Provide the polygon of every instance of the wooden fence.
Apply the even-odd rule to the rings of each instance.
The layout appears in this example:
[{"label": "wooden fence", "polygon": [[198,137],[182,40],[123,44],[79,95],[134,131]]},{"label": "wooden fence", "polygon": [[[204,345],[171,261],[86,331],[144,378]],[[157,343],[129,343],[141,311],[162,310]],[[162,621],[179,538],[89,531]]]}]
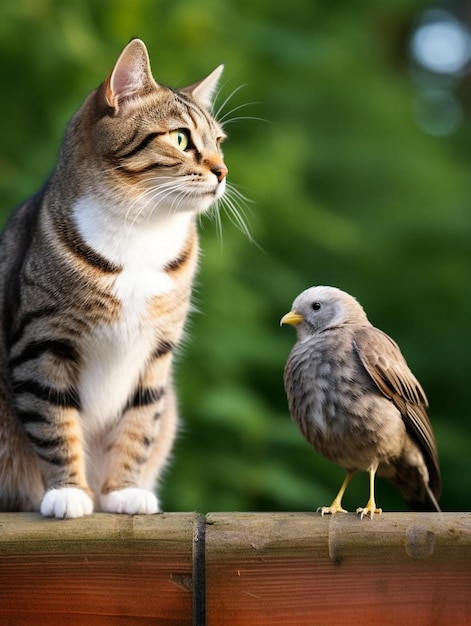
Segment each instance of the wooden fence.
[{"label": "wooden fence", "polygon": [[348,514],[322,518],[314,513],[253,514],[213,513],[203,517],[190,512],[147,516],[126,516],[97,514],[83,519],[62,521],[45,519],[36,514],[0,514],[0,625],[121,626],[168,624],[177,626],[288,625],[436,625],[471,625],[471,513],[444,513],[438,514],[386,513],[371,520]]}]

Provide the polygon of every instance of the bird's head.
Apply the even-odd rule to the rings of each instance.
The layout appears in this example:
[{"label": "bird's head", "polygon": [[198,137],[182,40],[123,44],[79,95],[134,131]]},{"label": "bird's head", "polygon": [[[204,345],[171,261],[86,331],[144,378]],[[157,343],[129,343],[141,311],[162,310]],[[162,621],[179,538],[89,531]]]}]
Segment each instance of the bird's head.
[{"label": "bird's head", "polygon": [[357,300],[345,292],[333,287],[323,286],[315,286],[304,291],[294,300],[291,311],[281,318],[280,325],[287,324],[296,325],[299,339],[333,328],[356,322],[360,322],[364,324],[367,320],[365,312]]}]

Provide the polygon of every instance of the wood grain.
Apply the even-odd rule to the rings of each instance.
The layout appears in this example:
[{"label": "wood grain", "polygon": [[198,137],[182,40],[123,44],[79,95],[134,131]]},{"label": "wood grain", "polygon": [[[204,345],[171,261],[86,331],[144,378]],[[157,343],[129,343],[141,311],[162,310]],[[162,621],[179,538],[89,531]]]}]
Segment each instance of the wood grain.
[{"label": "wood grain", "polygon": [[94,625],[132,625],[161,624],[190,625],[192,621],[192,559],[194,514],[165,514],[150,516],[95,515],[77,520],[49,520],[33,514],[0,514],[0,624],[11,626],[30,623],[38,626],[56,624],[67,626]]},{"label": "wood grain", "polygon": [[206,592],[207,626],[234,625],[342,625],[355,624],[408,625],[471,624],[471,513],[449,514],[384,514],[373,519],[361,520],[354,514],[321,517],[315,513],[287,514],[210,514],[207,519],[206,542]]}]

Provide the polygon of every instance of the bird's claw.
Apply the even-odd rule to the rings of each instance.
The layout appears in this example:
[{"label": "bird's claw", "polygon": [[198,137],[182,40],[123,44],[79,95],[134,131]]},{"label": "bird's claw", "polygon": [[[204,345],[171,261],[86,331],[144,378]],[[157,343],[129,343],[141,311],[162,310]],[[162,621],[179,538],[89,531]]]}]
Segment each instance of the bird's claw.
[{"label": "bird's claw", "polygon": [[323,516],[327,514],[334,514],[339,512],[346,513],[348,512],[340,506],[333,503],[331,506],[328,506],[318,507],[316,512],[320,513],[322,517]]},{"label": "bird's claw", "polygon": [[362,520],[365,515],[368,516],[368,514],[372,520],[374,516],[374,514],[379,514],[383,513],[381,508],[376,508],[376,505],[374,501],[369,501],[365,507],[361,507],[357,508],[356,513],[359,515]]}]

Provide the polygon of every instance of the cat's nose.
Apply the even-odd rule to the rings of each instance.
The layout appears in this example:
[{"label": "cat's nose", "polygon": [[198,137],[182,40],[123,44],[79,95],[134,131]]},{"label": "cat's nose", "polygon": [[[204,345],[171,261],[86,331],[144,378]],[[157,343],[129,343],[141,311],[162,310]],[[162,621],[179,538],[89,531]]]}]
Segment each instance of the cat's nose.
[{"label": "cat's nose", "polygon": [[228,174],[228,170],[222,159],[221,155],[217,153],[213,153],[208,155],[204,162],[206,166],[216,177],[220,184]]},{"label": "cat's nose", "polygon": [[226,177],[228,173],[228,169],[223,162],[215,164],[211,169],[211,172],[217,177],[218,181],[219,182],[220,182]]}]

